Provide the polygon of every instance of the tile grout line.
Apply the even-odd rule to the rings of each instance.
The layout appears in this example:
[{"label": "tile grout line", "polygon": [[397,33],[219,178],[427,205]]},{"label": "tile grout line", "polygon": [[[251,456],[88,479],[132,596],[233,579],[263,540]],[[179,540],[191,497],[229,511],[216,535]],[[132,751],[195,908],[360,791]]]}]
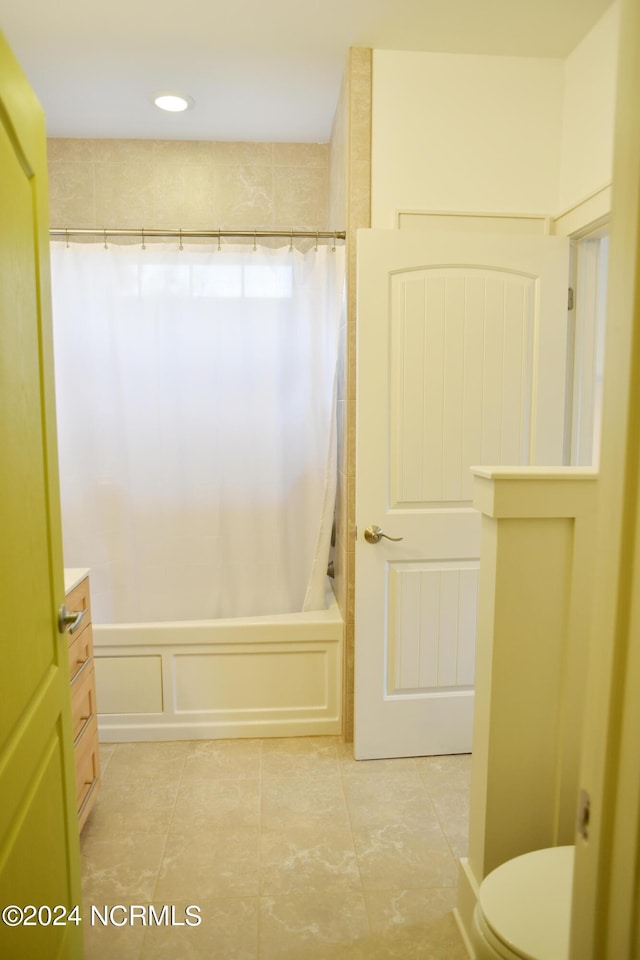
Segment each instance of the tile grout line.
[{"label": "tile grout line", "polygon": [[347,798],[345,787],[345,778],[342,765],[338,759],[338,763],[343,794],[351,836],[360,882],[360,890],[365,911],[367,921],[369,940],[373,941],[373,930],[370,912],[366,892],[364,886],[360,864],[360,858],[357,851],[355,840],[351,811]]},{"label": "tile grout line", "polygon": [[440,829],[445,840],[450,853],[457,868],[460,857],[456,856],[449,839],[448,833],[445,828],[439,814],[436,806],[425,782],[418,771],[418,775],[423,788],[429,800]]},{"label": "tile grout line", "polygon": [[[166,854],[169,836],[177,802],[177,798],[182,784],[188,749],[185,749],[179,778],[177,780],[176,790],[171,812],[165,837],[161,856],[156,874],[155,882],[152,896],[152,900],[156,901],[156,893]],[[145,928],[141,941],[140,952],[138,956],[138,960],[142,960],[149,928]],[[185,741],[190,744],[193,741]]]},{"label": "tile grout line", "polygon": [[416,759],[414,758],[415,767],[422,788],[428,800],[441,833],[444,839],[457,870],[457,864],[458,860],[452,848],[449,838],[432,797],[424,780],[420,774]]}]

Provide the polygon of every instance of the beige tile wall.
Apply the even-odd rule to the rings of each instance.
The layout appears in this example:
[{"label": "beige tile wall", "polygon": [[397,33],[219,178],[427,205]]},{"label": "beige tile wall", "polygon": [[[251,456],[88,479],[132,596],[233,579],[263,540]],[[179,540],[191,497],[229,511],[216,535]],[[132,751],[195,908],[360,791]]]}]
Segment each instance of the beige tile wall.
[{"label": "beige tile wall", "polygon": [[52,227],[64,227],[205,229],[209,228],[268,229],[344,229],[345,223],[328,221],[329,148],[327,144],[83,139],[52,139],[48,141],[49,159],[50,218]]},{"label": "beige tile wall", "polygon": [[355,362],[356,338],[356,230],[370,225],[371,110],[372,51],[366,48],[351,48],[349,55],[330,144],[329,169],[329,209],[331,217],[347,224],[347,317],[341,331],[341,365],[339,373],[338,400],[339,453],[338,462],[338,491],[336,515],[335,590],[345,623],[344,698],[344,735],[347,740],[353,740],[354,679],[355,521]]}]

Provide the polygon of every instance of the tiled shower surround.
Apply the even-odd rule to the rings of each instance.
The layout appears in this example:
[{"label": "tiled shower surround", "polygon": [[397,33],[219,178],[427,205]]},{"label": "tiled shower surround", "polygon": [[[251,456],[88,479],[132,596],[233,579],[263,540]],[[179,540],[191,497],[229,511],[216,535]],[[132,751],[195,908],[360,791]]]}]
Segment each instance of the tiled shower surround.
[{"label": "tiled shower surround", "polygon": [[52,226],[200,229],[223,227],[249,229],[344,229],[340,224],[328,224],[328,145],[300,143],[239,143],[196,141],[115,140],[49,139],[50,217]]},{"label": "tiled shower surround", "polygon": [[122,905],[115,917],[120,923],[129,905],[175,906],[176,920],[183,920],[186,906],[200,907],[201,926],[85,925],[85,960],[340,960],[465,960],[466,954],[451,911],[456,901],[456,858],[466,853],[470,756],[354,762],[351,747],[337,738],[313,738],[117,744],[100,748],[104,782],[82,835],[84,917],[92,907]]},{"label": "tiled shower surround", "polygon": [[330,143],[330,187],[329,200],[330,218],[344,222],[347,230],[346,289],[347,295],[346,318],[341,330],[341,366],[338,379],[338,488],[336,512],[337,541],[335,554],[336,594],[345,623],[343,730],[346,740],[353,740],[354,708],[355,572],[355,454],[356,416],[356,286],[357,230],[370,226],[371,189],[371,112],[372,50],[357,47],[350,50]]}]

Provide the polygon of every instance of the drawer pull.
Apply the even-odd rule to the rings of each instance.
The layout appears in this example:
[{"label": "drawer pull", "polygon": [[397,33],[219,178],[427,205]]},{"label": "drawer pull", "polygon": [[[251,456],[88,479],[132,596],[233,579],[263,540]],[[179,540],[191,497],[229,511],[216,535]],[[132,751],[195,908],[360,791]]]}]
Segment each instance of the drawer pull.
[{"label": "drawer pull", "polygon": [[86,656],[84,659],[76,658],[72,671],[71,679],[72,685],[77,679],[85,668],[86,670],[86,665],[91,658]]},{"label": "drawer pull", "polygon": [[82,722],[82,726],[80,730],[74,739],[74,748],[77,746],[89,724],[93,717],[93,713],[88,716],[81,716],[80,721]]},{"label": "drawer pull", "polygon": [[72,689],[75,687],[80,685],[80,678],[84,677],[85,673],[90,672],[90,662],[92,658],[89,656],[80,663],[79,661],[71,680]]},{"label": "drawer pull", "polygon": [[79,627],[86,614],[86,609],[79,611],[67,611],[65,604],[62,604],[59,611],[58,620],[58,628],[60,633],[66,633],[73,634]]},{"label": "drawer pull", "polygon": [[80,819],[90,799],[98,784],[99,780],[97,776],[93,780],[85,781],[84,785],[89,787],[89,788],[82,800],[78,809],[78,818]]}]

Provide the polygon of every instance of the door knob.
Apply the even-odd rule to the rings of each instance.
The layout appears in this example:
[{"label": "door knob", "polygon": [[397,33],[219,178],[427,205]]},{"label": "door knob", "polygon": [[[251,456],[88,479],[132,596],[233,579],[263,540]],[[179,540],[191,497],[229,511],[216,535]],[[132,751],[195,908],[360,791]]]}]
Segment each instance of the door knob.
[{"label": "door knob", "polygon": [[365,529],[364,534],[365,539],[368,543],[375,544],[379,542],[383,538],[396,542],[403,540],[403,537],[394,538],[386,535],[378,525],[374,524]]}]

